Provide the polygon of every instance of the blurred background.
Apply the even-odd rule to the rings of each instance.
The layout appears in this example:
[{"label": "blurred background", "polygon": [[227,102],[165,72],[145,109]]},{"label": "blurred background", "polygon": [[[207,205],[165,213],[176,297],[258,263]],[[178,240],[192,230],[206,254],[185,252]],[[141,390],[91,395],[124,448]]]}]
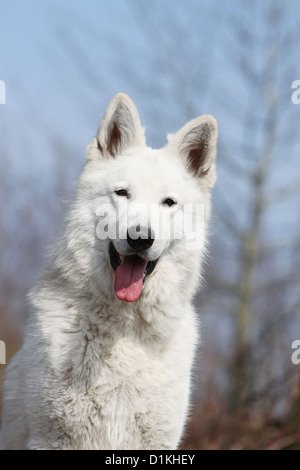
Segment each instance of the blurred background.
[{"label": "blurred background", "polygon": [[[14,0],[7,2],[1,2],[0,59],[0,79],[6,83],[6,104],[0,104],[0,339],[6,342],[6,363],[22,343],[22,334],[29,306],[25,295],[41,271],[45,251],[54,240],[63,216],[64,204],[72,195],[75,180],[83,165],[86,145],[94,135],[109,100],[119,91],[128,92],[138,107],[149,145],[156,148],[165,145],[167,132],[175,132],[189,120],[203,113],[212,113],[219,121],[218,180],[213,192],[214,203],[210,255],[205,271],[205,283],[195,300],[202,323],[203,342],[196,359],[191,417],[181,449],[300,449],[300,366],[292,362],[292,342],[300,338],[300,105],[292,103],[292,82],[300,78],[300,3],[296,0],[233,0],[226,2],[219,0],[87,0],[83,2],[67,0]],[[6,366],[0,364],[0,380]]]}]

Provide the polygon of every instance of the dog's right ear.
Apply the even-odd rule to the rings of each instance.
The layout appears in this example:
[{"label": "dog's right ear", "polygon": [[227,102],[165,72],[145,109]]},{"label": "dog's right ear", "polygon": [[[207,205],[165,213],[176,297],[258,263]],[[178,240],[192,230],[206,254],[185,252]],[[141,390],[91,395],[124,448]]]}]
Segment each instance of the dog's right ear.
[{"label": "dog's right ear", "polygon": [[127,94],[123,93],[116,94],[109,104],[99,127],[96,138],[97,151],[88,152],[87,157],[88,159],[92,159],[104,157],[108,158],[115,157],[131,146],[136,146],[145,144],[144,130],[141,125],[140,118],[136,106]]},{"label": "dog's right ear", "polygon": [[215,164],[216,150],[218,131],[218,125],[216,120],[213,116],[205,114],[190,121],[174,135],[168,135],[168,147],[174,152],[180,155],[189,171],[200,181],[209,188],[211,189],[216,179],[215,170]]}]

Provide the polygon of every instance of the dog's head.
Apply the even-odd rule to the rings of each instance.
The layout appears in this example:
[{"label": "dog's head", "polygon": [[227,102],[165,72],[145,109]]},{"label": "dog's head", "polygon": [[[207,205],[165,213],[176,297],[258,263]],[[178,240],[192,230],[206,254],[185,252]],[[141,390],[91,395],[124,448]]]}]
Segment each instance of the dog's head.
[{"label": "dog's head", "polygon": [[217,137],[217,122],[211,115],[203,115],[189,122],[176,134],[168,136],[168,144],[162,149],[154,150],[146,146],[144,133],[136,107],[132,101],[126,94],[120,93],[112,99],[100,124],[97,135],[87,148],[87,163],[80,179],[80,194],[92,204],[96,231],[95,244],[105,258],[107,269],[111,268],[116,296],[120,299],[129,302],[137,300],[143,292],[149,290],[154,279],[159,283],[168,282],[168,278],[174,277],[174,271],[180,270],[182,274],[178,277],[177,287],[194,284],[194,272],[199,270],[199,261],[204,250],[204,242],[207,222],[210,210],[209,193],[215,181],[215,161]]}]

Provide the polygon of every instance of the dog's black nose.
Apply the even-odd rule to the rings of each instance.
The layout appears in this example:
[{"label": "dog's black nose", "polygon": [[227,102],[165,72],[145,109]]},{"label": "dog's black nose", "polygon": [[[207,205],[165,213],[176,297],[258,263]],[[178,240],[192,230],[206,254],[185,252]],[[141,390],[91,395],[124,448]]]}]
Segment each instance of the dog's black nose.
[{"label": "dog's black nose", "polygon": [[137,251],[140,251],[148,249],[153,243],[155,239],[155,237],[153,233],[150,228],[144,228],[139,226],[134,230],[130,230],[130,228],[127,232],[127,241],[129,245]]}]

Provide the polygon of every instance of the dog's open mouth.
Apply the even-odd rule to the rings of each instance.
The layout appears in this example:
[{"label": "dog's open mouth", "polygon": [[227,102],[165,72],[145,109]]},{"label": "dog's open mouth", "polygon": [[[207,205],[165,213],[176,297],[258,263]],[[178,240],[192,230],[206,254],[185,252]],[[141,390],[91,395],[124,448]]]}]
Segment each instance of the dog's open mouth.
[{"label": "dog's open mouth", "polygon": [[110,242],[109,249],[109,255],[112,268],[116,271],[115,280],[115,291],[116,295],[120,300],[124,300],[128,302],[132,302],[138,299],[141,293],[145,278],[152,273],[158,260],[148,261],[137,255],[132,255],[124,256],[119,254],[115,248],[112,242]]}]

